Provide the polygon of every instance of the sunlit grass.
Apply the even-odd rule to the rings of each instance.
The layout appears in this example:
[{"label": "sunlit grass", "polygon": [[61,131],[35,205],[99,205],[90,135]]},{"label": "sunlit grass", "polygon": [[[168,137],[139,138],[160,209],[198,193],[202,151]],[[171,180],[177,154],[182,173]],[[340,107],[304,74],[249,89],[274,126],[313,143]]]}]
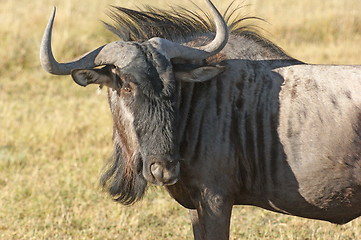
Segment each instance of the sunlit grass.
[{"label": "sunlit grass", "polygon": [[[105,94],[95,95],[96,87],[78,88],[69,77],[55,77],[44,72],[39,65],[39,47],[42,34],[53,6],[57,6],[58,11],[54,28],[54,47],[55,57],[60,60],[68,60],[116,38],[106,31],[99,20],[108,20],[104,13],[108,4],[133,7],[152,2],[152,6],[160,7],[172,4],[164,0],[135,2],[108,0],[102,1],[40,0],[29,1],[21,0],[3,0],[0,10],[0,216],[0,239],[188,239],[193,236],[186,210],[169,197],[163,189],[152,187],[142,202],[130,207],[125,207],[115,203],[98,188],[99,171],[112,152],[112,122]],[[255,15],[266,19],[269,23],[257,23],[264,29],[263,34],[279,45],[291,55],[301,60],[313,63],[328,63],[361,64],[361,2],[357,0],[340,1],[250,0],[240,4],[248,5],[240,11],[249,16]],[[231,239],[361,239],[360,219],[343,226],[338,226],[327,223],[277,214],[251,207],[236,206],[232,216]],[[218,1],[214,3],[224,10],[228,3]],[[173,4],[192,6],[180,1]],[[201,0],[196,2],[205,5]]]}]

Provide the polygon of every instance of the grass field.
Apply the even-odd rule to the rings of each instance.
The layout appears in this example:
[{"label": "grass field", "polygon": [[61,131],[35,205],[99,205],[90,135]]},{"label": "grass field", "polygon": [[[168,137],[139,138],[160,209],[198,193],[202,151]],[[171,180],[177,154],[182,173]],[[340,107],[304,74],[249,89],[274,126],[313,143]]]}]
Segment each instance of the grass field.
[{"label": "grass field", "polygon": [[[187,211],[172,200],[162,188],[151,187],[143,201],[131,207],[125,207],[113,202],[98,186],[99,172],[112,151],[112,123],[106,100],[106,94],[96,95],[96,87],[82,88],[76,86],[69,76],[61,77],[49,75],[41,69],[38,55],[41,37],[53,5],[58,6],[53,43],[55,57],[59,60],[68,60],[105,43],[116,40],[114,36],[106,31],[99,20],[109,20],[104,13],[109,4],[130,7],[140,6],[145,2],[152,2],[152,6],[166,7],[169,1],[163,0],[146,1],[86,0],[82,1],[60,0],[16,0],[1,0],[0,17],[0,205],[0,239],[192,239],[192,233]],[[258,16],[266,19],[268,23],[259,22],[262,33],[280,46],[292,56],[309,63],[361,64],[361,0],[273,0],[238,0],[239,5],[247,5],[240,12],[249,16]],[[231,231],[231,239],[361,239],[361,219],[342,226],[278,214],[252,207],[238,206],[233,211]],[[214,0],[215,5],[224,10],[230,1]],[[189,2],[173,1],[176,5],[191,6]],[[196,0],[200,5],[205,6],[201,0]]]}]

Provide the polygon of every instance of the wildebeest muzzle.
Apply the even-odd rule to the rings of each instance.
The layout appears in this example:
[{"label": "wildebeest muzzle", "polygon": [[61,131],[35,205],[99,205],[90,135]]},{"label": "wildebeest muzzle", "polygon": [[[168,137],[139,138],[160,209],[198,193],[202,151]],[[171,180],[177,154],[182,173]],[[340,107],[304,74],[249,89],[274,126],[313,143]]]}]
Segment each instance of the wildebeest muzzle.
[{"label": "wildebeest muzzle", "polygon": [[161,186],[166,185],[170,185],[174,184],[178,181],[180,170],[180,163],[178,159],[170,156],[147,156],[143,164],[143,175],[146,180],[150,183]]}]

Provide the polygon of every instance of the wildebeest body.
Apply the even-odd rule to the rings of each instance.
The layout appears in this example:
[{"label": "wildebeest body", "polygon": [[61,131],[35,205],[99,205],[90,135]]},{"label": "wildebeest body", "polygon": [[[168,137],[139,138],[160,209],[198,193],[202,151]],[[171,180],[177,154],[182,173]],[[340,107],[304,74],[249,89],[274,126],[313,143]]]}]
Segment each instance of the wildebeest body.
[{"label": "wildebeest body", "polygon": [[[160,15],[118,8],[133,21],[154,21],[155,26],[145,24],[143,31],[138,31],[136,24],[128,26],[125,18],[116,15],[112,16],[122,26],[118,29],[108,26],[120,36],[125,36],[134,41],[110,43],[92,52],[80,60],[61,65],[51,58],[47,41],[52,30],[45,32],[42,53],[43,65],[47,71],[58,74],[71,74],[75,82],[83,86],[93,83],[108,86],[108,97],[114,124],[113,131],[114,153],[101,180],[102,185],[121,203],[130,204],[140,199],[146,190],[147,182],[166,186],[171,196],[190,210],[195,239],[227,239],[229,234],[229,224],[232,206],[238,204],[248,204],[283,213],[343,224],[361,215],[361,172],[360,168],[361,138],[361,66],[351,66],[309,65],[288,56],[275,45],[254,33],[235,27],[228,38],[228,32],[219,14],[216,37],[203,27],[204,21],[194,23],[195,18],[183,19],[187,15],[176,14],[178,18],[166,14]],[[177,34],[167,32],[165,26],[170,26]],[[173,43],[179,34],[182,44]],[[104,69],[92,69],[100,65],[105,65]],[[201,46],[193,50],[185,46]],[[224,37],[219,37],[219,32],[223,32]],[[167,40],[151,37],[163,37]]]},{"label": "wildebeest body", "polygon": [[[210,195],[214,188],[214,196],[225,195],[236,204],[246,204],[259,206],[271,210],[309,218],[321,219],[337,223],[344,223],[360,215],[361,211],[360,190],[361,171],[360,166],[361,139],[360,118],[361,97],[359,93],[361,81],[360,77],[361,71],[359,67],[347,66],[325,66],[300,64],[291,60],[263,60],[259,61],[239,60],[227,60],[222,63],[232,70],[231,74],[223,73],[217,80],[204,84],[183,84],[184,93],[181,102],[192,102],[191,106],[182,106],[179,131],[182,137],[181,146],[182,159],[185,159],[181,171],[186,177],[180,179],[176,185],[167,187],[176,198],[181,185],[192,185],[193,180],[202,182]],[[196,207],[191,203],[192,195],[185,199],[181,190],[180,203],[187,207]],[[349,79],[343,79],[346,73]]]}]

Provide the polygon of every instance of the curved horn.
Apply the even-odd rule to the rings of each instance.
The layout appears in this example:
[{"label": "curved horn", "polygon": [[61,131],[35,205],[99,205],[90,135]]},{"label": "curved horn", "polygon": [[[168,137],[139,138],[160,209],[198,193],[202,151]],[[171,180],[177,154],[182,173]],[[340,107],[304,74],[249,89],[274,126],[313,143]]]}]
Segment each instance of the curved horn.
[{"label": "curved horn", "polygon": [[213,16],[216,27],[216,35],[212,42],[204,46],[191,48],[165,39],[159,38],[153,38],[149,40],[156,48],[161,50],[169,59],[175,58],[192,59],[205,59],[218,53],[222,50],[227,43],[229,35],[229,31],[226,23],[222,16],[212,3],[210,0],[206,0],[209,7]]},{"label": "curved horn", "polygon": [[69,75],[72,69],[83,69],[92,68],[101,65],[106,64],[101,61],[101,57],[99,56],[101,51],[106,45],[105,45],[85,54],[78,58],[69,62],[63,63],[58,63],[55,59],[53,55],[51,45],[51,41],[52,29],[56,11],[56,8],[54,7],[53,11],[48,23],[42,39],[40,50],[40,61],[43,68],[48,72],[57,75]]}]

